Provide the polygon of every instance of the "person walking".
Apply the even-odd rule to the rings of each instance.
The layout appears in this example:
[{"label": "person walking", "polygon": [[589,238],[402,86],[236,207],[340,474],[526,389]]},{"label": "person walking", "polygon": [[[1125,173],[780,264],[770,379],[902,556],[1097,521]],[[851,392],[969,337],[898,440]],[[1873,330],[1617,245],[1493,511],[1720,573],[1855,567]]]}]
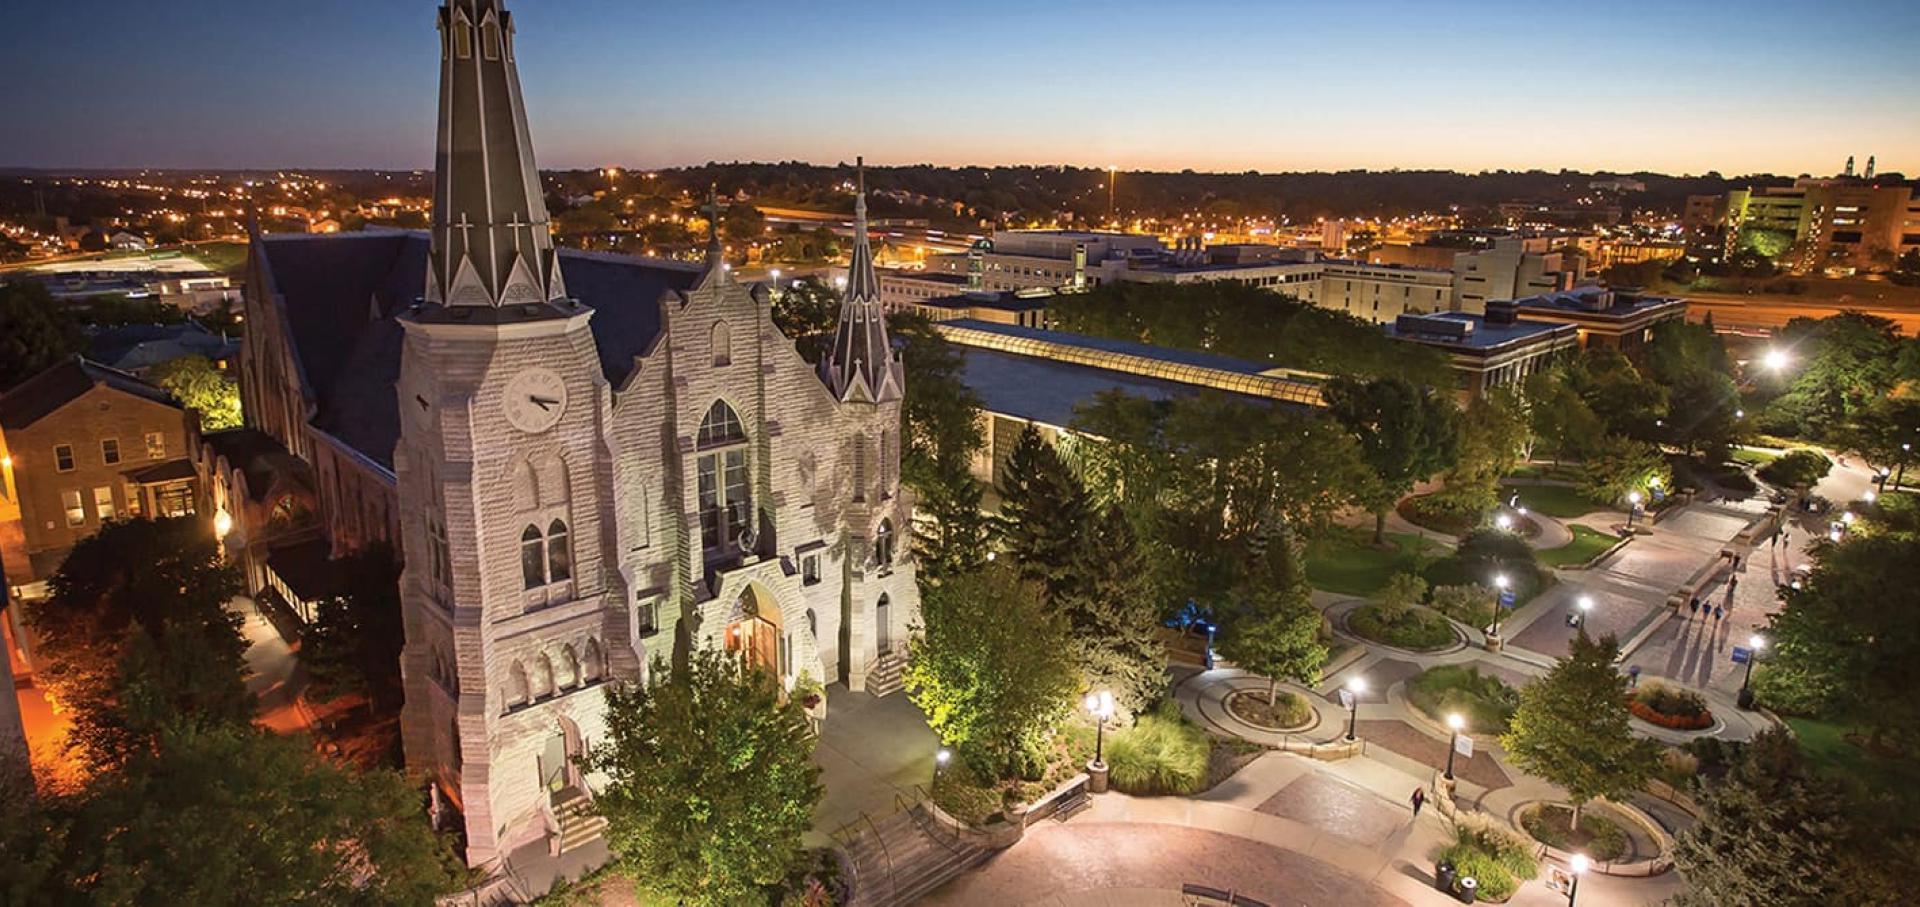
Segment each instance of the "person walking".
[{"label": "person walking", "polygon": [[1713,609],[1713,619],[1717,625],[1724,617],[1724,611],[1722,607],[1717,604]]},{"label": "person walking", "polygon": [[1696,595],[1690,599],[1690,620],[1699,615],[1701,604],[1699,597]]},{"label": "person walking", "polygon": [[1420,787],[1416,787],[1410,797],[1410,801],[1415,818],[1417,818],[1423,807],[1426,799],[1424,789]]}]

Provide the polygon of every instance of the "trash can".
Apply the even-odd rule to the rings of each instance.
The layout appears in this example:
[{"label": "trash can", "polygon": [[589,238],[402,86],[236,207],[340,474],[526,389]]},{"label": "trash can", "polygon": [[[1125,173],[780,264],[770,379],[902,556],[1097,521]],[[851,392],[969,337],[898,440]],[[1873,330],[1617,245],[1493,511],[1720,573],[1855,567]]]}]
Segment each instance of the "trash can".
[{"label": "trash can", "polygon": [[1443,892],[1452,893],[1457,879],[1457,869],[1451,861],[1443,860],[1437,863],[1435,867],[1435,885],[1436,889]]},{"label": "trash can", "polygon": [[1477,880],[1471,876],[1460,878],[1459,883],[1458,899],[1463,903],[1471,904],[1477,900]]}]

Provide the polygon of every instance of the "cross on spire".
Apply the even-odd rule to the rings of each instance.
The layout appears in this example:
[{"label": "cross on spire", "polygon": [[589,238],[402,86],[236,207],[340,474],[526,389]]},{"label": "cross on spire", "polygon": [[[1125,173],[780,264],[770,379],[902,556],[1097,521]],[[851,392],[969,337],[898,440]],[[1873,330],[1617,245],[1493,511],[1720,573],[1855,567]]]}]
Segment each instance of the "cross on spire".
[{"label": "cross on spire", "polygon": [[700,208],[708,217],[710,229],[709,250],[710,261],[718,262],[723,256],[723,247],[720,230],[720,218],[730,206],[721,204],[717,191],[717,183],[711,184],[707,203]]}]

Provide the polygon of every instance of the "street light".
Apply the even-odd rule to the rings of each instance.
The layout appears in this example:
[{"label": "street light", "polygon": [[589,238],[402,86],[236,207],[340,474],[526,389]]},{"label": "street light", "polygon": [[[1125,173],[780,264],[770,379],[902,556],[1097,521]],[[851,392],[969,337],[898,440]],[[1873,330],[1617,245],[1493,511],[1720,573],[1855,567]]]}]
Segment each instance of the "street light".
[{"label": "street light", "polygon": [[1349,742],[1353,742],[1356,738],[1357,714],[1360,695],[1366,690],[1366,682],[1364,678],[1356,675],[1347,682],[1346,687],[1350,694],[1351,699],[1349,727],[1345,738]]},{"label": "street light", "polygon": [[1447,764],[1444,775],[1446,780],[1451,781],[1455,780],[1454,769],[1455,757],[1459,735],[1465,724],[1464,718],[1458,713],[1449,713],[1446,718],[1446,722],[1452,733],[1450,738]]},{"label": "street light", "polygon": [[1639,491],[1636,490],[1629,493],[1628,497],[1630,504],[1627,526],[1630,530],[1635,518],[1640,509],[1640,505],[1642,497]]},{"label": "street light", "polygon": [[948,748],[942,747],[936,751],[935,757],[935,776],[937,780],[940,777],[951,758],[951,752]]},{"label": "street light", "polygon": [[1509,587],[1510,581],[1506,574],[1502,573],[1494,575],[1493,582],[1497,590],[1495,612],[1489,634],[1494,637],[1498,637],[1502,607],[1499,593],[1504,593]]},{"label": "street light", "polygon": [[1102,690],[1097,693],[1089,691],[1084,700],[1084,706],[1097,720],[1096,754],[1093,764],[1095,768],[1104,769],[1103,752],[1104,724],[1115,712],[1114,698],[1111,692]]},{"label": "street light", "polygon": [[1790,361],[1788,355],[1783,351],[1775,349],[1770,349],[1763,355],[1763,363],[1766,368],[1777,373],[1786,368]]},{"label": "street light", "polygon": [[1577,610],[1573,616],[1572,626],[1579,627],[1584,626],[1595,604],[1592,596],[1583,594],[1576,600]]},{"label": "street light", "polygon": [[1511,517],[1505,514],[1499,514],[1496,519],[1496,527],[1502,531],[1507,531],[1511,529],[1512,525],[1512,521]]},{"label": "street light", "polygon": [[1575,853],[1570,858],[1569,865],[1572,875],[1572,880],[1569,888],[1568,899],[1568,907],[1575,907],[1580,877],[1590,868],[1590,860],[1585,854]]},{"label": "street light", "polygon": [[1747,661],[1742,685],[1737,698],[1743,703],[1751,703],[1752,699],[1750,684],[1754,662],[1758,659],[1760,652],[1766,647],[1766,639],[1758,634],[1750,635],[1749,644],[1750,650]]}]

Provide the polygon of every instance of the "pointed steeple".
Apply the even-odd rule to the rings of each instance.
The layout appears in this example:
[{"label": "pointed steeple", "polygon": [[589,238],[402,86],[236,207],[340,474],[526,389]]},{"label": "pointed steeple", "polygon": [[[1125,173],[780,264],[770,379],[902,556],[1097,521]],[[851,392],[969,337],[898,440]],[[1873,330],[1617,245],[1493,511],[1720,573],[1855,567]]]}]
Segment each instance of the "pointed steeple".
[{"label": "pointed steeple", "polygon": [[442,62],[428,300],[451,306],[493,306],[541,302],[564,296],[545,203],[532,149],[515,60],[513,23],[501,0],[448,0],[439,10]]},{"label": "pointed steeple", "polygon": [[700,209],[706,216],[709,226],[709,238],[704,273],[698,285],[703,287],[724,282],[728,271],[724,258],[724,246],[721,235],[721,219],[727,207],[720,202],[717,190],[717,183],[710,184],[707,202]]},{"label": "pointed steeple", "polygon": [[852,252],[842,310],[830,355],[822,362],[822,376],[836,397],[842,400],[886,401],[900,398],[904,388],[904,368],[894,355],[888,337],[868,233],[863,158],[856,158],[857,186]]}]

